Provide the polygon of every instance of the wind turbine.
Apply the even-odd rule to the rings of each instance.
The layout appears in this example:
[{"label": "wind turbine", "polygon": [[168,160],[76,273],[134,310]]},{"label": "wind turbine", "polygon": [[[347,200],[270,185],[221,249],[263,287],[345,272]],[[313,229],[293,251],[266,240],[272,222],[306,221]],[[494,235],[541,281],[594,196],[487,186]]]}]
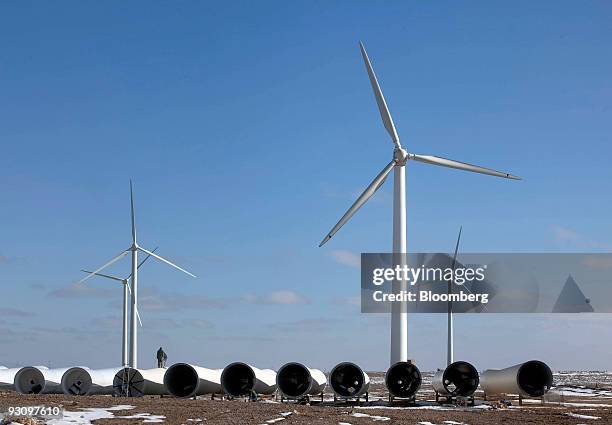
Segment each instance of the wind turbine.
[{"label": "wind turbine", "polygon": [[451,267],[453,274],[452,273],[453,278],[448,284],[448,292],[449,296],[447,318],[447,366],[451,365],[454,361],[454,339],[453,320],[452,303],[450,295],[453,293],[454,277],[455,273],[456,261],[462,230],[462,225],[459,231]]},{"label": "wind turbine", "polygon": [[[131,274],[124,278],[120,278],[110,275],[100,273],[96,273],[86,270],[80,270],[83,272],[115,281],[120,282],[123,286],[123,304],[122,327],[122,366],[124,367],[128,366],[128,292],[131,296],[131,289],[129,283],[129,279],[131,278]],[[142,326],[142,321],[137,308],[136,308],[136,313],[139,324]],[[138,269],[149,259],[150,255],[146,255],[148,256],[138,265]],[[157,247],[151,252],[155,252],[158,248]]]},{"label": "wind turbine", "polygon": [[[409,160],[452,168],[510,179],[520,180],[520,178],[511,174],[432,155],[422,155],[411,153],[403,148],[384,97],[364,46],[360,41],[360,48],[384,126],[391,137],[394,147],[393,158],[374,179],[320,243],[320,247],[332,238],[335,234],[374,194],[382,185],[390,172],[394,171],[393,229],[393,240],[392,253],[397,254],[406,254],[406,208],[405,185],[405,166]],[[408,361],[408,324],[406,308],[402,303],[393,303],[392,307],[391,328],[391,364]],[[392,284],[395,292],[408,290],[406,281],[396,282]],[[405,262],[405,255],[399,255],[399,261]]]},{"label": "wind turbine", "polygon": [[130,367],[137,369],[137,303],[138,287],[138,250],[185,273],[195,278],[196,276],[182,268],[144,248],[138,245],[135,218],[135,213],[132,181],[130,179],[131,220],[132,240],[132,245],[126,250],[86,276],[77,283],[81,283],[90,278],[121,259],[131,252],[131,312],[130,323],[131,327],[130,348]]}]

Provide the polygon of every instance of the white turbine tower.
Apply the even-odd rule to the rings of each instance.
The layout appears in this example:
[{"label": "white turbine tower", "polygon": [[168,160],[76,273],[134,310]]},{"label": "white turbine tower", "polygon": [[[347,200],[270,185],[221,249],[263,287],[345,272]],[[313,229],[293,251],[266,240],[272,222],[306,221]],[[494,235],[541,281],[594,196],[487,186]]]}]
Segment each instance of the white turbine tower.
[{"label": "white turbine tower", "polygon": [[[382,185],[390,172],[394,170],[393,232],[393,246],[392,253],[397,254],[406,254],[406,209],[405,186],[405,168],[407,161],[412,160],[429,164],[442,166],[505,178],[519,180],[520,178],[507,173],[440,157],[429,155],[421,155],[410,153],[403,148],[382,92],[363,44],[360,42],[360,48],[383,122],[385,128],[390,135],[394,146],[393,158],[375,178],[321,242],[319,246],[325,244],[356,212],[359,208],[365,204]],[[402,303],[393,303],[391,322],[391,364],[408,361],[408,326],[407,313]],[[393,282],[394,292],[407,290],[406,282]],[[398,260],[403,262],[405,256],[400,256]]]},{"label": "white turbine tower", "polygon": [[450,296],[453,292],[454,279],[457,255],[461,237],[462,229],[462,225],[459,231],[451,267],[453,274],[452,273],[453,278],[448,284],[448,292],[449,296],[447,316],[447,366],[451,365],[454,361],[454,340],[453,317],[452,303]]},{"label": "white turbine tower", "polygon": [[83,282],[118,261],[131,252],[131,256],[132,260],[131,265],[131,284],[132,288],[131,295],[131,312],[130,323],[131,327],[130,342],[130,367],[137,369],[137,311],[138,289],[138,251],[141,251],[195,278],[196,276],[171,262],[138,245],[137,241],[135,217],[134,201],[132,185],[131,179],[130,182],[131,216],[132,240],[132,244],[129,248],[82,279],[79,283]]},{"label": "white turbine tower", "polygon": [[[119,278],[111,275],[100,273],[96,273],[86,270],[80,270],[83,272],[115,281],[120,282],[123,286],[123,301],[122,324],[122,366],[125,367],[129,366],[128,359],[128,317],[128,292],[131,296],[131,289],[129,283],[131,276],[131,274],[124,278]],[[136,308],[136,313],[139,324],[142,326],[142,321],[137,308]],[[149,259],[150,255],[146,255],[148,256],[138,265],[138,269]],[[152,251],[153,252],[157,251],[157,247]]]}]

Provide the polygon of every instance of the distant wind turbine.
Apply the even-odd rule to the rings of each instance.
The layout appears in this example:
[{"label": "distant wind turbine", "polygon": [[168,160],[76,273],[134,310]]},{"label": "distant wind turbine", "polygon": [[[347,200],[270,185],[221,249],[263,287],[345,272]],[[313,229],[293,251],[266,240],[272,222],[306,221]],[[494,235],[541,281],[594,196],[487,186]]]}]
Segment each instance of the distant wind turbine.
[{"label": "distant wind turbine", "polygon": [[[394,169],[393,233],[393,254],[406,254],[406,219],[405,166],[409,160],[495,176],[510,179],[520,180],[520,178],[511,174],[436,156],[410,153],[403,149],[389,110],[364,46],[361,42],[360,49],[374,93],[382,120],[385,128],[391,137],[394,147],[393,158],[376,177],[331,230],[323,239],[319,245],[323,245],[332,238],[341,227],[365,204],[384,183],[389,173]],[[408,326],[407,313],[402,303],[393,303],[391,322],[391,364],[408,361]],[[408,290],[407,285],[405,281],[392,283],[395,292]],[[404,256],[400,256],[400,262],[405,262]]]},{"label": "distant wind turbine", "polygon": [[130,367],[137,369],[137,306],[138,284],[138,251],[141,251],[195,278],[196,276],[182,268],[144,248],[138,245],[137,240],[133,191],[132,181],[130,180],[131,218],[132,240],[132,245],[126,250],[86,276],[77,283],[81,283],[85,281],[103,270],[118,261],[131,252],[131,256],[132,260],[131,265],[131,290],[131,312],[130,323],[131,327],[130,344]]},{"label": "distant wind turbine", "polygon": [[[96,273],[86,270],[80,270],[83,272],[122,283],[123,287],[123,303],[122,326],[122,366],[124,367],[128,366],[128,291],[131,296],[131,289],[129,283],[129,281],[132,275],[131,274],[124,278],[120,278],[110,275],[100,273]],[[142,321],[137,307],[136,309],[136,316],[141,327],[142,325]],[[149,259],[150,255],[147,256],[137,267],[138,269]],[[151,252],[155,252],[158,248],[157,247]]]}]

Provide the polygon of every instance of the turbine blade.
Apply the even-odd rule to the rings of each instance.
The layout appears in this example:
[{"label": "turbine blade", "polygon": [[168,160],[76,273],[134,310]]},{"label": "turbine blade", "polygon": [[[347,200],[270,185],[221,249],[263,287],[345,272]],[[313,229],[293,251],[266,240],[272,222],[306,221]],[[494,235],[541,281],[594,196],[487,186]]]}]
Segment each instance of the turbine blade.
[{"label": "turbine blade", "polygon": [[129,294],[131,295],[132,293],[131,286],[128,279],[127,279],[122,283],[127,286]]},{"label": "turbine blade", "polygon": [[460,226],[460,230],[458,236],[455,249],[453,258],[452,263],[452,267],[451,267],[454,272],[455,269],[456,259],[458,251],[458,249],[461,237],[462,230],[462,226]]},{"label": "turbine blade", "polygon": [[[138,270],[146,261],[147,261],[150,256],[151,255],[146,255],[148,256],[144,258],[137,267]],[[126,279],[131,279],[132,275],[132,273],[130,273],[127,277]],[[157,246],[152,252],[155,252],[158,248]]]},{"label": "turbine blade", "polygon": [[91,271],[85,270],[80,270],[83,272],[88,273],[93,275],[102,277],[110,279],[117,281],[123,282],[123,279],[118,278],[113,276],[100,273],[95,273]]},{"label": "turbine blade", "polygon": [[429,164],[442,166],[478,173],[489,175],[516,180],[521,180],[521,178],[505,172],[502,172],[487,168],[453,160],[435,156],[410,154],[410,159]]},{"label": "turbine blade", "polygon": [[138,309],[136,309],[136,313],[138,321],[141,327],[143,326],[142,322]]},{"label": "turbine blade", "polygon": [[158,255],[139,246],[138,249],[151,256],[187,274],[195,278],[196,276],[182,268],[165,259]]},{"label": "turbine blade", "polygon": [[[151,255],[147,255],[140,263],[137,267],[138,269],[149,259]],[[158,248],[159,247],[154,247],[156,248],[151,251],[152,252],[154,253]],[[131,273],[130,276],[131,278]]]},{"label": "turbine blade", "polygon": [[395,165],[395,160],[392,160],[375,178],[365,190],[351,206],[338,222],[324,238],[319,245],[319,247],[323,246],[328,240],[332,238],[339,229],[369,200],[384,182],[386,178]]},{"label": "turbine blade", "polygon": [[85,277],[76,283],[81,283],[98,273],[107,267],[111,265],[122,258],[126,255],[127,255],[128,251],[125,251],[120,254],[99,268],[89,274]]},{"label": "turbine blade", "polygon": [[130,190],[131,210],[131,216],[132,236],[133,242],[137,241],[136,240],[136,229],[135,216],[134,205],[133,190],[133,186],[131,178],[130,180]]},{"label": "turbine blade", "polygon": [[383,94],[364,46],[362,42],[359,43],[361,52],[375,96],[384,126],[391,137],[393,142],[398,149],[401,148],[399,137],[394,124]]}]

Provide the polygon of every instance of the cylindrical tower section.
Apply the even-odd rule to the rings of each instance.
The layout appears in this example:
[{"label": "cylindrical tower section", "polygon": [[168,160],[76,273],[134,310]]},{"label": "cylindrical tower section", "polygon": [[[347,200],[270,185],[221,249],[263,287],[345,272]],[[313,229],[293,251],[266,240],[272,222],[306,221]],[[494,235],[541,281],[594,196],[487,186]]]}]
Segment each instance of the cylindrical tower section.
[{"label": "cylindrical tower section", "polygon": [[92,385],[92,379],[88,368],[84,367],[74,367],[67,370],[62,377],[61,384],[62,392],[67,395],[86,395],[90,393]]},{"label": "cylindrical tower section", "polygon": [[10,368],[2,367],[0,370],[0,390],[15,390],[14,382],[16,373],[22,368]]},{"label": "cylindrical tower section", "polygon": [[367,393],[369,388],[370,381],[369,377],[360,367],[353,363],[349,362],[342,362],[334,367],[329,374],[329,382],[332,389],[337,396],[341,398],[357,398]]},{"label": "cylindrical tower section", "polygon": [[389,392],[393,397],[406,398],[413,398],[420,387],[422,380],[421,374],[417,366],[410,362],[397,362],[389,368],[385,376],[385,383]]},{"label": "cylindrical tower section", "polygon": [[22,394],[37,394],[42,393],[45,385],[45,379],[41,370],[42,367],[27,366],[18,370],[14,378],[15,390]]},{"label": "cylindrical tower section", "polygon": [[276,389],[276,372],[270,369],[260,369],[241,362],[234,362],[224,368],[221,375],[221,385],[225,393],[233,397],[237,397],[248,396],[254,393],[268,395],[273,393]]},{"label": "cylindrical tower section", "polygon": [[64,394],[69,395],[109,395],[113,394],[113,383],[116,373],[120,370],[119,368],[97,369],[90,369],[86,367],[74,367],[67,370],[63,375],[61,381],[61,387]]},{"label": "cylindrical tower section", "polygon": [[434,389],[438,394],[449,397],[469,397],[473,395],[479,384],[479,376],[478,372],[474,366],[467,362],[462,361],[458,361],[451,364],[444,370],[438,370],[432,379],[432,385]]},{"label": "cylindrical tower section", "polygon": [[166,371],[164,377],[164,384],[168,392],[173,395],[180,398],[187,398],[207,394],[221,394],[223,391],[221,384],[221,377],[222,369],[213,370],[192,365],[185,363],[178,363],[169,367]]},{"label": "cylindrical tower section", "polygon": [[164,384],[164,375],[167,370],[163,368],[145,369],[135,369],[127,367],[119,370],[115,375],[113,381],[113,391],[115,396],[141,397],[145,395],[164,395],[168,394]]},{"label": "cylindrical tower section", "polygon": [[310,395],[315,395],[322,394],[325,388],[327,381],[325,374],[321,371],[317,369],[311,369],[300,363],[294,362],[283,365],[279,370],[276,379],[277,386],[282,395],[287,398],[294,399],[298,399]]},{"label": "cylindrical tower section", "polygon": [[553,375],[551,369],[544,362],[536,360],[533,360],[500,370],[487,369],[482,373],[480,383],[486,395],[495,394],[506,394],[510,393],[528,397],[539,397],[544,395],[551,387],[553,383]]},{"label": "cylindrical tower section", "polygon": [[28,367],[21,368],[16,374],[14,381],[16,391],[22,394],[62,394],[61,379],[67,368],[52,369],[42,366]]}]

